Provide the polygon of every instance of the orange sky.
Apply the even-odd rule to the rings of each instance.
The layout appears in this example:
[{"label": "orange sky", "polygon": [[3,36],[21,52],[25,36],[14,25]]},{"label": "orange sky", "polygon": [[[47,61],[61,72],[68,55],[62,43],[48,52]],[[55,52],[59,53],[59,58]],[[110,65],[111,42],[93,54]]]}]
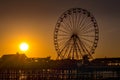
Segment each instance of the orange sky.
[{"label": "orange sky", "polygon": [[[19,47],[20,43],[23,42],[27,42],[29,45],[30,46],[29,51],[25,52],[28,57],[44,57],[51,56],[52,58],[56,58],[57,54],[54,47],[53,38],[53,34],[56,22],[57,22],[57,20],[62,13],[70,8],[74,7],[78,7],[86,9],[93,13],[98,23],[100,31],[100,38],[97,49],[96,50],[94,56],[97,57],[106,57],[104,56],[111,57],[116,57],[120,56],[120,48],[119,50],[120,44],[120,36],[119,38],[120,30],[120,23],[119,25],[120,17],[120,10],[115,8],[117,8],[120,7],[119,2],[119,0],[113,1],[108,0],[106,1],[102,0],[102,1],[95,0],[91,2],[90,0],[85,0],[87,1],[82,0],[78,0],[72,1],[74,0],[59,1],[53,0],[39,1],[37,0],[28,2],[28,0],[24,1],[18,0],[19,1],[10,0],[12,1],[6,0],[7,1],[2,1],[0,4],[0,12],[1,10],[0,17],[0,45],[0,56],[4,54],[8,54],[13,53],[20,52]],[[108,1],[110,2],[108,3],[107,1]]]}]

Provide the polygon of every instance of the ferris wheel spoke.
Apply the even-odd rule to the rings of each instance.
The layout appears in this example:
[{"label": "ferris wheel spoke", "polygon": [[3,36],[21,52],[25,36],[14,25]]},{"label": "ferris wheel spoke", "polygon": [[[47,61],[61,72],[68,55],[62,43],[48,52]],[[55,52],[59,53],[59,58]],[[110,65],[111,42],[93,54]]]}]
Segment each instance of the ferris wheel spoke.
[{"label": "ferris wheel spoke", "polygon": [[75,30],[76,30],[77,24],[77,13],[74,13],[74,27],[73,25],[74,29]]},{"label": "ferris wheel spoke", "polygon": [[82,44],[80,44],[82,47],[83,52],[86,54],[87,49],[86,48],[81,40],[79,38],[79,42]]},{"label": "ferris wheel spoke", "polygon": [[75,58],[74,57],[74,47],[72,47],[71,55],[71,59]]},{"label": "ferris wheel spoke", "polygon": [[65,27],[63,23],[61,23],[60,27],[63,27],[59,29],[63,29],[68,32],[72,32],[67,28]]},{"label": "ferris wheel spoke", "polygon": [[73,24],[73,29],[75,29],[75,18],[74,14],[76,13],[74,13],[70,16],[72,16]]},{"label": "ferris wheel spoke", "polygon": [[80,54],[82,57],[82,54],[78,44],[78,41],[76,41],[76,56],[79,56],[77,57],[79,60],[80,56],[79,58]]},{"label": "ferris wheel spoke", "polygon": [[77,45],[79,49],[79,51],[81,55],[82,56],[83,56],[82,51],[82,47],[80,41],[78,39],[78,44]]},{"label": "ferris wheel spoke", "polygon": [[92,30],[93,31],[95,31],[95,29],[90,26],[86,29],[81,31],[81,34],[83,34]]},{"label": "ferris wheel spoke", "polygon": [[78,18],[78,14],[77,16],[78,13],[76,13],[75,18],[75,31],[77,28]]},{"label": "ferris wheel spoke", "polygon": [[77,42],[75,46],[76,58],[79,59],[78,54],[77,44]]},{"label": "ferris wheel spoke", "polygon": [[81,42],[86,52],[89,53],[89,52],[86,46],[83,42],[82,40]]},{"label": "ferris wheel spoke", "polygon": [[73,29],[72,27],[73,31],[75,26],[74,20],[74,17],[72,13],[71,17],[73,26],[72,25]]},{"label": "ferris wheel spoke", "polygon": [[73,59],[74,59],[76,52],[76,46],[74,42],[74,44],[73,47],[74,45],[73,50]]},{"label": "ferris wheel spoke", "polygon": [[[78,50],[78,52],[79,52],[81,56],[83,56],[81,52],[81,50],[78,43],[76,41],[76,46]],[[79,54],[78,53],[78,55],[79,55]]]},{"label": "ferris wheel spoke", "polygon": [[95,29],[90,29],[89,31],[85,31],[80,34],[85,34],[93,32],[95,32]]},{"label": "ferris wheel spoke", "polygon": [[92,45],[91,47],[90,44],[89,44],[84,41],[81,41],[90,49],[92,49]]},{"label": "ferris wheel spoke", "polygon": [[81,24],[82,25],[78,25],[81,27],[80,30],[84,28],[85,23],[88,17],[86,16],[85,16]]},{"label": "ferris wheel spoke", "polygon": [[71,58],[71,54],[73,46],[71,46],[69,51],[68,54],[68,58],[72,59]]},{"label": "ferris wheel spoke", "polygon": [[71,16],[72,24],[73,24],[72,28],[74,28],[74,23],[73,14],[73,12]]},{"label": "ferris wheel spoke", "polygon": [[70,26],[64,22],[62,22],[70,32],[72,29],[70,29]]},{"label": "ferris wheel spoke", "polygon": [[95,35],[80,35],[78,36],[89,37],[95,37]]},{"label": "ferris wheel spoke", "polygon": [[60,36],[69,36],[71,35],[59,34],[57,35]]},{"label": "ferris wheel spoke", "polygon": [[94,23],[90,21],[90,18],[86,17],[86,18],[85,22],[83,26],[85,26],[89,24],[90,23]]},{"label": "ferris wheel spoke", "polygon": [[66,25],[64,21],[63,23],[62,21],[60,29],[63,29],[69,32],[71,32],[70,28],[69,30],[67,23]]},{"label": "ferris wheel spoke", "polygon": [[60,47],[65,45],[63,44],[65,44],[67,40],[65,41],[66,40],[62,40],[58,42],[59,46]]},{"label": "ferris wheel spoke", "polygon": [[68,51],[70,47],[70,41],[66,47],[66,51],[65,49],[63,56],[66,56]]},{"label": "ferris wheel spoke", "polygon": [[62,57],[63,57],[62,54],[67,45],[65,45],[61,50],[59,55]]},{"label": "ferris wheel spoke", "polygon": [[83,28],[79,31],[82,32],[91,28],[93,28],[92,24],[94,23],[91,22],[83,26]]},{"label": "ferris wheel spoke", "polygon": [[79,15],[79,19],[78,26],[78,28],[81,23],[83,19],[83,14],[81,12]]},{"label": "ferris wheel spoke", "polygon": [[73,17],[74,25],[73,27],[75,28],[76,26],[76,21],[77,17],[76,19],[77,13],[78,12],[74,11],[72,17]]},{"label": "ferris wheel spoke", "polygon": [[78,25],[79,28],[77,29],[79,30],[83,27],[80,25],[82,25],[84,21],[86,16],[84,14],[79,24]]},{"label": "ferris wheel spoke", "polygon": [[80,37],[80,39],[90,42],[90,43],[94,43],[94,41],[89,40],[82,37]]},{"label": "ferris wheel spoke", "polygon": [[71,29],[73,29],[73,25],[71,16],[69,15],[68,14],[68,19],[71,26]]},{"label": "ferris wheel spoke", "polygon": [[75,22],[76,26],[75,26],[77,30],[79,20],[79,16],[77,12],[76,14],[76,24]]},{"label": "ferris wheel spoke", "polygon": [[[81,26],[80,26],[82,22],[84,20],[84,18],[81,18],[78,24],[78,30],[81,29]],[[82,15],[82,14],[81,14]],[[82,16],[81,17],[82,17]]]},{"label": "ferris wheel spoke", "polygon": [[80,28],[79,27],[79,25],[81,21],[82,14],[80,12],[78,19],[77,28],[76,29]]},{"label": "ferris wheel spoke", "polygon": [[94,31],[96,30],[90,26],[90,27],[85,30],[80,32],[82,34],[86,34],[86,31],[88,34],[90,30],[90,34],[92,31],[94,34],[93,30]]},{"label": "ferris wheel spoke", "polygon": [[71,30],[73,27],[73,25],[69,16],[69,22],[71,26]]},{"label": "ferris wheel spoke", "polygon": [[88,18],[87,16],[86,16],[83,22],[82,21],[80,32],[83,28],[84,30],[84,25],[85,25]]},{"label": "ferris wheel spoke", "polygon": [[64,52],[63,51],[69,43],[69,41],[72,39],[68,39],[70,40],[66,41],[65,46],[63,43],[64,47],[61,49],[60,53]]},{"label": "ferris wheel spoke", "polygon": [[62,45],[63,45],[70,39],[65,39],[67,40],[62,40],[58,41],[59,46]]},{"label": "ferris wheel spoke", "polygon": [[60,31],[59,34],[60,32],[65,34],[69,34],[70,33],[61,29],[58,30]]},{"label": "ferris wheel spoke", "polygon": [[92,57],[88,50],[82,41],[82,44],[85,50],[89,55],[91,57]]},{"label": "ferris wheel spoke", "polygon": [[67,37],[61,36],[63,37],[59,36],[58,35],[59,39],[58,37],[57,41],[62,41],[69,40],[69,37]]},{"label": "ferris wheel spoke", "polygon": [[67,36],[58,36],[59,38],[57,40],[58,42],[65,41],[69,40],[69,37]]},{"label": "ferris wheel spoke", "polygon": [[88,26],[92,24],[92,22],[87,19],[83,22],[85,23],[81,25],[82,29],[81,27],[80,31],[84,30],[88,27],[90,27]]},{"label": "ferris wheel spoke", "polygon": [[67,40],[70,38],[68,37],[61,37],[56,39],[59,40],[57,41]]},{"label": "ferris wheel spoke", "polygon": [[68,28],[72,31],[72,27],[71,29],[72,26],[66,21],[66,17],[64,20],[64,21]]},{"label": "ferris wheel spoke", "polygon": [[80,44],[81,50],[82,52],[86,52],[85,51],[82,44],[80,39],[78,37],[79,46]]},{"label": "ferris wheel spoke", "polygon": [[75,19],[75,26],[74,24],[75,30],[77,29],[78,17],[78,13],[77,11],[74,15]]}]

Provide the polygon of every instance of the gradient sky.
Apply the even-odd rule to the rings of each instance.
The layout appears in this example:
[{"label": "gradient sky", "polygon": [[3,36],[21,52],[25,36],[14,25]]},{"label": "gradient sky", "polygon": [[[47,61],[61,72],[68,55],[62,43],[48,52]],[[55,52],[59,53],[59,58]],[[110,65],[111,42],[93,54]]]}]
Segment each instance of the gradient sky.
[{"label": "gradient sky", "polygon": [[30,45],[30,49],[25,53],[29,57],[44,57],[51,56],[52,58],[56,58],[57,54],[54,47],[53,40],[53,34],[56,22],[60,15],[65,11],[71,8],[77,7],[85,9],[91,12],[95,17],[97,21],[99,27],[100,33],[100,38],[97,49],[95,51],[94,57],[120,57],[120,35],[119,37],[120,31],[120,0],[5,0],[1,0],[0,3],[0,55],[13,53],[20,52],[19,48],[19,44],[22,42],[26,42]]}]

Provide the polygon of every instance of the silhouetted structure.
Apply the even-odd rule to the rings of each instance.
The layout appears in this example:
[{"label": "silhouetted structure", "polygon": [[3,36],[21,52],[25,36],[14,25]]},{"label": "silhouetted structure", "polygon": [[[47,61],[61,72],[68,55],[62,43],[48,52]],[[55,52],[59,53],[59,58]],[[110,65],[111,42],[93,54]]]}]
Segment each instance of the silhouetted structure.
[{"label": "silhouetted structure", "polygon": [[11,54],[9,55],[3,55],[0,60],[0,80],[64,80],[62,79],[67,80],[98,80],[115,79],[119,79],[120,73],[120,58],[101,58],[93,59],[93,60],[86,63],[86,61],[80,60],[72,60],[68,59],[60,60],[51,60],[50,57],[44,58],[28,58],[24,55],[26,54]]},{"label": "silhouetted structure", "polygon": [[90,12],[84,9],[80,8],[73,8],[69,9],[62,14],[58,19],[55,27],[54,34],[54,43],[55,49],[57,53],[58,56],[56,57],[59,59],[64,59],[68,58],[71,59],[75,59],[79,60],[80,59],[85,55],[89,56],[89,58],[92,58],[92,54],[94,54],[95,50],[97,47],[98,42],[99,38],[99,30],[96,19],[95,18]]}]

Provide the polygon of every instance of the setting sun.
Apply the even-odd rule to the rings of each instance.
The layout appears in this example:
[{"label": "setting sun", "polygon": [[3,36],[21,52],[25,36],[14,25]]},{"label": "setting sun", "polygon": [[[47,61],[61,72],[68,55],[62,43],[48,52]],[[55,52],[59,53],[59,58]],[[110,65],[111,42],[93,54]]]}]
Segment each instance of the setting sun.
[{"label": "setting sun", "polygon": [[27,51],[29,47],[27,43],[23,42],[25,43],[21,43],[20,46],[20,50],[23,51]]}]

